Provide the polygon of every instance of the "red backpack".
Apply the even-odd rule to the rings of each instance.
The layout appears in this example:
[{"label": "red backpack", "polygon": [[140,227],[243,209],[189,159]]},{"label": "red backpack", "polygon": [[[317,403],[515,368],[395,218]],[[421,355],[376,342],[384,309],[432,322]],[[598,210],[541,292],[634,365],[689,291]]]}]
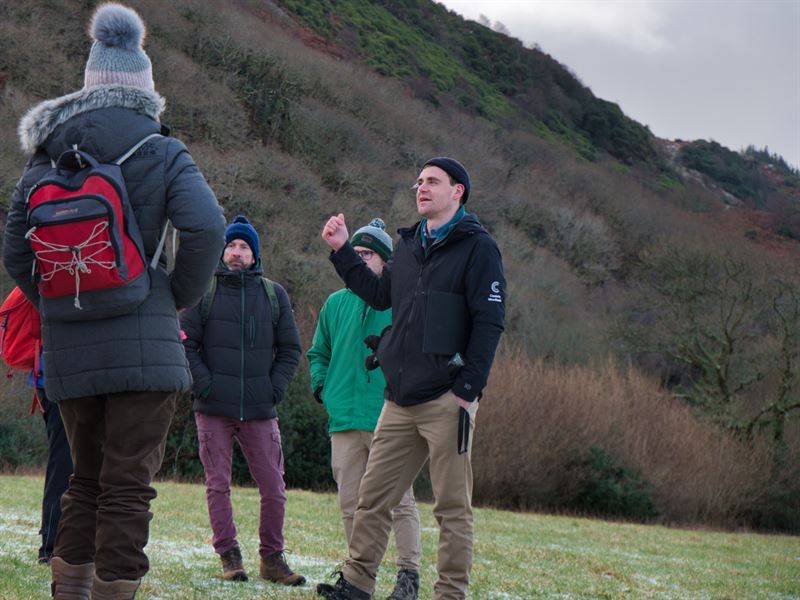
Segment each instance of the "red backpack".
[{"label": "red backpack", "polygon": [[[0,355],[8,367],[13,370],[33,371],[34,389],[36,380],[41,374],[40,360],[41,352],[41,322],[39,314],[36,308],[21,291],[19,287],[15,287],[9,294],[0,306]],[[32,413],[36,406],[42,408],[34,391],[34,399],[31,409]],[[8,378],[14,374],[9,370]]]},{"label": "red backpack", "polygon": [[[39,309],[46,320],[75,321],[100,319],[131,313],[150,293],[150,281],[141,234],[128,196],[120,165],[150,139],[160,135],[152,133],[111,164],[99,163],[94,157],[76,148],[62,153],[51,169],[32,187],[27,198],[27,237],[34,255],[35,277],[40,295]],[[165,235],[151,264],[156,267]]]},{"label": "red backpack", "polygon": [[38,359],[39,349],[41,345],[41,322],[38,311],[22,292],[19,287],[15,287],[9,294],[0,306],[0,355],[9,368],[19,370],[28,371],[34,368]]}]

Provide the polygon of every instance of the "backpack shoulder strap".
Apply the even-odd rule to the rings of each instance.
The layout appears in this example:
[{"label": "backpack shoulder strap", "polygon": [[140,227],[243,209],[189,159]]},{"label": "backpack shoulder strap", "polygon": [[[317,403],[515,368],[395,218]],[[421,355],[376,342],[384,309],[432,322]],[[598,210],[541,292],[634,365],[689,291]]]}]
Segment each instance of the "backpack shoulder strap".
[{"label": "backpack shoulder strap", "polygon": [[274,282],[265,277],[262,276],[261,281],[268,298],[271,306],[271,310],[273,329],[277,329],[280,315],[280,307],[275,288]]},{"label": "backpack shoulder strap", "polygon": [[[160,133],[154,133],[146,136],[135,144],[126,152],[115,160],[112,163],[116,165],[121,165],[145,144],[152,139],[163,137]],[[152,269],[156,269],[165,244],[169,222],[169,221],[166,222],[162,231],[156,251],[149,264]]]},{"label": "backpack shoulder strap", "polygon": [[215,297],[217,286],[217,277],[212,275],[212,280],[208,289],[205,293],[200,302],[201,324],[204,326],[208,320]]},{"label": "backpack shoulder strap", "polygon": [[[279,321],[280,313],[280,307],[274,283],[266,277],[262,277],[261,282],[269,301],[271,309],[271,317],[273,329],[276,329]],[[214,300],[217,287],[217,279],[215,275],[212,279],[210,287],[205,293],[200,303],[201,322],[204,326],[209,317]]]},{"label": "backpack shoulder strap", "polygon": [[[170,224],[170,220],[167,220],[162,231],[156,250],[149,264],[154,271],[157,267],[166,242],[168,228]],[[174,242],[173,240],[173,258],[175,257]]]},{"label": "backpack shoulder strap", "polygon": [[154,133],[147,136],[135,144],[126,152],[115,160],[114,159],[113,164],[120,165],[133,155],[135,152],[151,139],[159,137],[164,137],[159,133]]}]

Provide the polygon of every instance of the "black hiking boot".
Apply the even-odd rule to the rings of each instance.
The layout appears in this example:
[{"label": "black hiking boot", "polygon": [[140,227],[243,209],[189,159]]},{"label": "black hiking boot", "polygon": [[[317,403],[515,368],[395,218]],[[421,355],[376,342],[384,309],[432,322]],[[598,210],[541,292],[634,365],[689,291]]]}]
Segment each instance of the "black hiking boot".
[{"label": "black hiking boot", "polygon": [[316,591],[318,595],[322,596],[328,600],[370,600],[371,596],[370,594],[356,587],[345,580],[342,572],[338,572],[339,578],[337,582],[333,585],[321,583],[316,586]]},{"label": "black hiking boot", "polygon": [[420,581],[418,572],[406,569],[402,569],[398,571],[395,586],[390,596],[387,597],[387,600],[418,600],[419,582]]}]

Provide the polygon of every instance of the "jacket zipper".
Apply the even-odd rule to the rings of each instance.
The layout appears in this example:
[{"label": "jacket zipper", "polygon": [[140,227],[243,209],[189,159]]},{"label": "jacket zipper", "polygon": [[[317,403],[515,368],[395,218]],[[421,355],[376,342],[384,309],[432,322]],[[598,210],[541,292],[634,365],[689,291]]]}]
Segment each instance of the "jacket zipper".
[{"label": "jacket zipper", "polygon": [[[413,321],[413,319],[417,305],[420,289],[421,291],[423,274],[427,257],[423,257],[423,261],[420,265],[417,282],[408,319],[409,326],[404,329],[402,345],[403,353],[402,362],[400,367],[398,370],[398,390],[400,390],[401,400],[403,396],[402,378],[403,380],[403,366],[406,362],[407,348],[407,341],[408,331]],[[396,403],[399,399],[395,399]]]},{"label": "jacket zipper", "polygon": [[[363,306],[361,317],[361,335],[364,336],[365,334],[369,335],[369,332],[366,330],[365,325],[367,314],[369,308],[366,302],[362,300]],[[366,381],[368,385],[371,382],[370,371],[366,369]]]},{"label": "jacket zipper", "polygon": [[[433,252],[437,248],[443,245],[449,237],[440,240],[438,239],[433,243],[427,252],[422,247],[422,261],[419,267],[419,272],[411,308],[409,314],[408,320],[409,326],[413,321],[413,317],[417,307],[418,298],[422,288],[422,282],[425,266]],[[398,371],[398,388],[401,398],[403,397],[402,381],[403,377],[403,364],[405,364],[407,349],[407,338],[409,327],[406,327],[403,334],[402,348],[403,352],[402,363]]]},{"label": "jacket zipper", "polygon": [[240,335],[240,421],[244,421],[244,403],[245,381],[244,377],[245,373],[245,298],[244,275],[240,272],[240,298],[241,302]]}]

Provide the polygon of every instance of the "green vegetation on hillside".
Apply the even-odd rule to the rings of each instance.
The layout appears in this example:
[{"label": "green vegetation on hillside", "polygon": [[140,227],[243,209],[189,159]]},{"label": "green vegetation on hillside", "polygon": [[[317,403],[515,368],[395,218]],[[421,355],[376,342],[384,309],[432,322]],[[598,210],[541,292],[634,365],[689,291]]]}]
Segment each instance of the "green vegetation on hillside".
[{"label": "green vegetation on hillside", "polygon": [[[780,156],[772,155],[766,150],[757,150],[750,145],[742,154],[734,152],[714,141],[697,140],[682,146],[679,157],[681,163],[687,167],[698,171],[718,182],[727,192],[755,207],[761,209],[767,208],[768,200],[771,193],[781,186],[800,192],[800,173],[790,167]],[[800,203],[800,196],[795,199]]]},{"label": "green vegetation on hillside", "polygon": [[293,12],[315,32],[354,52],[379,73],[409,82],[421,97],[436,105],[454,105],[507,127],[520,127],[535,130],[542,125],[561,139],[576,148],[584,158],[594,159],[599,149],[627,163],[656,162],[650,131],[624,115],[617,105],[596,98],[562,65],[539,50],[525,48],[520,41],[498,33],[476,22],[464,20],[441,5],[427,0],[384,1],[350,0],[335,2],[328,0],[281,0],[280,4]]}]

